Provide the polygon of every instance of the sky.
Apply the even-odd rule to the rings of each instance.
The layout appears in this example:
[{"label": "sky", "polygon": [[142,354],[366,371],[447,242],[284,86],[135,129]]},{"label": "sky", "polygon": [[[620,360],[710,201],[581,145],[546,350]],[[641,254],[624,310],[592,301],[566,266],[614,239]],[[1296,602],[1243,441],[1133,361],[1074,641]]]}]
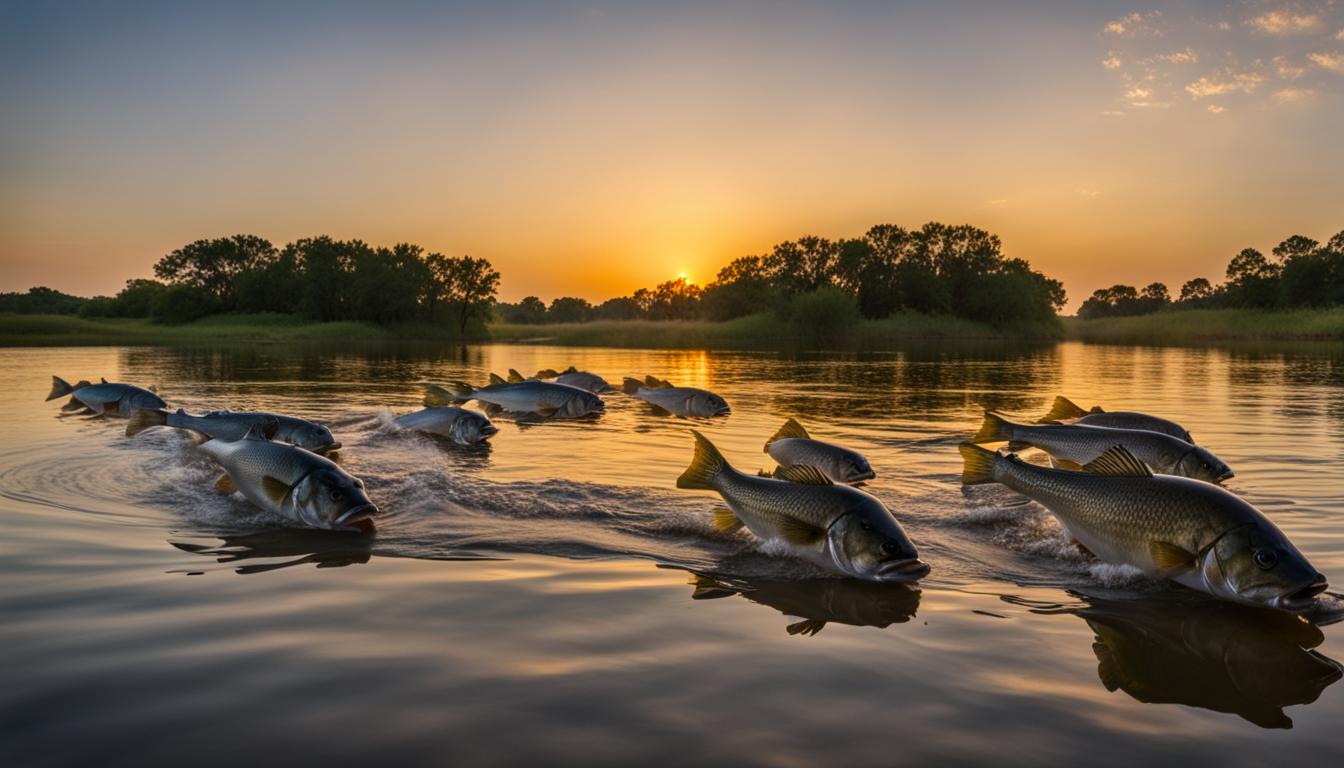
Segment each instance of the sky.
[{"label": "sky", "polygon": [[278,244],[319,233],[381,245],[409,241],[441,253],[488,258],[502,274],[501,299],[572,295],[601,300],[685,274],[706,283],[727,261],[803,235],[858,237],[872,224],[970,223],[1000,235],[1005,252],[1066,283],[1072,309],[1097,287],[1220,276],[1241,247],[1269,248],[1292,233],[1324,240],[1344,228],[1344,13],[1342,2],[1234,2],[594,3],[95,3],[0,0],[0,291],[43,285],[82,295],[115,293],[128,278],[150,276],[156,259],[190,240],[247,232]]}]

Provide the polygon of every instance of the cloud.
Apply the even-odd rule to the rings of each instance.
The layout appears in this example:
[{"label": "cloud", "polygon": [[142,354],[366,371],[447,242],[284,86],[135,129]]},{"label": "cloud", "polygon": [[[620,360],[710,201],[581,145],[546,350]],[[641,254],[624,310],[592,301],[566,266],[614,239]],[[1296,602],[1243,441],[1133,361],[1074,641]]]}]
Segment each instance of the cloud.
[{"label": "cloud", "polygon": [[1310,31],[1316,28],[1320,23],[1321,19],[1319,15],[1311,13],[1296,13],[1285,10],[1273,10],[1248,20],[1247,25],[1261,32],[1272,35],[1285,35]]},{"label": "cloud", "polygon": [[1306,68],[1292,63],[1286,57],[1278,56],[1273,59],[1273,63],[1275,64],[1279,77],[1286,80],[1296,80],[1306,73]]},{"label": "cloud", "polygon": [[1190,47],[1183,50],[1153,57],[1154,60],[1172,64],[1191,63],[1195,63],[1199,60],[1197,55]]},{"label": "cloud", "polygon": [[1265,77],[1257,73],[1247,72],[1235,73],[1224,70],[1211,76],[1205,76],[1186,86],[1185,90],[1196,100],[1203,98],[1239,92],[1247,94],[1253,93],[1260,84],[1264,82]]},{"label": "cloud", "polygon": [[1102,194],[1101,191],[1093,189],[1080,187],[1074,191],[1081,197],[1092,199]]},{"label": "cloud", "polygon": [[1133,28],[1142,23],[1142,17],[1139,13],[1135,12],[1123,17],[1109,22],[1104,26],[1104,31],[1109,34],[1122,35],[1129,33]]},{"label": "cloud", "polygon": [[1319,67],[1339,73],[1344,74],[1344,53],[1337,52],[1333,53],[1312,53],[1307,58]]},{"label": "cloud", "polygon": [[1341,41],[1344,41],[1344,29],[1342,29],[1334,35],[1334,39]]},{"label": "cloud", "polygon": [[1297,104],[1305,102],[1311,99],[1315,94],[1315,90],[1308,88],[1286,88],[1275,92],[1273,95],[1274,100],[1280,104]]},{"label": "cloud", "polygon": [[1160,36],[1163,32],[1154,25],[1162,16],[1162,12],[1154,10],[1145,14],[1134,12],[1109,22],[1102,28],[1104,33],[1117,36],[1128,36],[1143,35]]},{"label": "cloud", "polygon": [[1126,112],[1119,110],[1107,110],[1100,113],[1104,116],[1113,117],[1122,117],[1126,115]]},{"label": "cloud", "polygon": [[1116,55],[1111,55],[1102,61],[1102,66],[1109,70],[1115,70],[1123,66],[1121,61]]},{"label": "cloud", "polygon": [[1226,112],[1226,108],[1222,106],[1210,104],[1206,108],[1209,113],[1216,114],[1221,114]]}]

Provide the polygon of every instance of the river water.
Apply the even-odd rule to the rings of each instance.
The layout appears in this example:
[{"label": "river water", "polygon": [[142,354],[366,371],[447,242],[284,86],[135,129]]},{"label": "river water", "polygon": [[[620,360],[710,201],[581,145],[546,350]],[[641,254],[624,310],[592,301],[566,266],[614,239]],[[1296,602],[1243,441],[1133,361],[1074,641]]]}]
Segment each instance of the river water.
[{"label": "river water", "polygon": [[[223,349],[81,348],[0,350],[0,409],[7,432],[0,448],[0,760],[4,765],[317,763],[346,764],[553,764],[888,765],[919,761],[1036,765],[1084,755],[1090,764],[1230,765],[1344,756],[1341,599],[1330,594],[1314,621],[1228,605],[1085,559],[1042,509],[999,487],[962,488],[956,444],[974,431],[984,408],[1039,417],[1058,393],[1080,402],[1174,417],[1238,473],[1228,486],[1267,513],[1338,587],[1344,587],[1344,349],[1308,346],[1289,349],[1162,349],[1071,344],[935,346],[888,354],[850,355],[587,349],[523,346],[321,348],[268,345]],[[879,477],[865,487],[892,508],[934,570],[918,590],[838,579],[710,525],[713,495],[674,488],[691,455],[690,427],[700,428],[744,471],[772,466],[761,446],[787,417],[868,455]],[[157,429],[128,440],[122,420],[59,416],[58,402],[44,403],[51,375],[153,384],[173,407],[274,410],[324,421],[344,444],[340,460],[384,510],[375,537],[287,530],[240,499],[211,491],[218,471],[179,434]],[[463,449],[394,429],[391,416],[416,409],[424,383],[573,365],[609,379],[648,374],[721,393],[734,407],[730,417],[688,423],[615,392],[596,421],[505,423],[486,449]]]}]

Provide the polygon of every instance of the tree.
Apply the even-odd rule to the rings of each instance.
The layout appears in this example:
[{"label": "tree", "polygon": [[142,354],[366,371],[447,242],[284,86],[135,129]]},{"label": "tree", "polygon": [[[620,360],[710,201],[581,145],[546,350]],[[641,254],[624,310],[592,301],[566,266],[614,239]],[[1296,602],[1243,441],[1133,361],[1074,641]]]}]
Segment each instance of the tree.
[{"label": "tree", "polygon": [[251,235],[239,234],[231,237],[196,241],[174,251],[160,259],[154,268],[154,275],[170,283],[200,288],[214,299],[216,304],[226,311],[234,308],[236,301],[236,277],[277,257],[277,250],[265,239]]},{"label": "tree", "polygon": [[1271,250],[1273,255],[1281,265],[1296,257],[1303,257],[1312,255],[1320,244],[1316,241],[1300,235],[1293,235],[1280,243]]},{"label": "tree", "polygon": [[660,283],[654,291],[647,313],[652,320],[684,320],[693,318],[698,312],[702,289],[683,278]]},{"label": "tree", "polygon": [[571,297],[561,297],[554,299],[547,313],[547,320],[552,323],[578,323],[588,320],[593,309],[592,305],[587,301],[581,298]]},{"label": "tree", "polygon": [[702,310],[710,319],[723,321],[768,310],[776,304],[776,293],[765,271],[762,258],[758,256],[743,256],[735,259],[719,271],[715,280],[705,287],[700,297]]},{"label": "tree", "polygon": [[1230,262],[1226,273],[1229,299],[1233,306],[1263,308],[1273,307],[1277,299],[1280,267],[1268,261],[1261,252],[1252,248],[1247,248],[1238,253]]},{"label": "tree", "polygon": [[486,259],[466,256],[450,260],[452,277],[446,296],[448,301],[453,305],[458,321],[459,332],[465,335],[469,323],[474,319],[487,320],[490,315],[490,308],[498,289],[500,275]]},{"label": "tree", "polygon": [[504,322],[524,324],[540,324],[546,321],[546,306],[537,296],[529,296],[515,304],[502,303],[498,305],[501,316]]},{"label": "tree", "polygon": [[823,285],[832,284],[839,253],[838,243],[815,236],[805,236],[795,241],[782,243],[775,246],[770,255],[764,258],[762,264],[774,285],[788,297],[797,293],[814,291]]},{"label": "tree", "polygon": [[1206,301],[1212,297],[1214,293],[1213,287],[1209,280],[1199,276],[1190,280],[1183,284],[1180,292],[1179,301],[1184,304],[1194,305]]},{"label": "tree", "polygon": [[604,301],[593,309],[592,315],[594,319],[622,321],[637,319],[640,315],[639,306],[632,297],[618,297]]}]

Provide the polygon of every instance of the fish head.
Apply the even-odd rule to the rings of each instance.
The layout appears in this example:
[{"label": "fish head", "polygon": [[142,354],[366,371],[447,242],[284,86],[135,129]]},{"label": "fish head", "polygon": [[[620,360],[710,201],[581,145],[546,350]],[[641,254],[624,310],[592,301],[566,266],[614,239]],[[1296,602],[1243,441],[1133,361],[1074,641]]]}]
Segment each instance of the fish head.
[{"label": "fish head", "polygon": [[150,410],[162,408],[166,408],[166,404],[162,399],[152,392],[145,391],[143,392],[134,392],[129,399],[129,407],[133,410],[139,409]]},{"label": "fish head", "polygon": [[305,424],[295,429],[290,433],[289,442],[294,445],[314,453],[323,454],[342,447],[328,427],[317,424]]},{"label": "fish head", "polygon": [[874,479],[876,474],[867,459],[862,456],[856,454],[838,459],[836,463],[837,477],[842,478],[844,483],[856,483]]},{"label": "fish head", "polygon": [[1296,612],[1306,611],[1315,605],[1316,597],[1328,587],[1326,579],[1271,522],[1263,521],[1240,526],[1222,535],[1206,552],[1200,564],[1202,578],[1213,594],[1238,602]]},{"label": "fish head", "polygon": [[605,404],[603,400],[595,394],[584,391],[579,391],[565,403],[561,410],[563,415],[573,418],[582,417],[591,414],[604,412]]},{"label": "fish head", "polygon": [[454,421],[450,430],[450,436],[453,441],[463,445],[475,445],[499,431],[486,416],[480,414],[468,412],[461,415]]},{"label": "fish head", "polygon": [[919,559],[917,550],[894,517],[879,501],[865,494],[829,527],[826,547],[828,556],[841,571],[858,579],[887,582],[914,582],[930,572],[929,566]]},{"label": "fish head", "polygon": [[308,474],[292,490],[289,499],[299,518],[312,527],[333,530],[353,530],[366,532],[374,530],[372,518],[379,511],[366,494],[363,482],[334,467],[322,467]]},{"label": "fish head", "polygon": [[717,394],[702,391],[691,395],[689,412],[699,415],[710,416],[726,415],[732,411],[726,400]]},{"label": "fish head", "polygon": [[1193,446],[1179,461],[1175,470],[1180,475],[1216,484],[1232,478],[1234,474],[1230,467],[1210,451],[1200,446]]}]

